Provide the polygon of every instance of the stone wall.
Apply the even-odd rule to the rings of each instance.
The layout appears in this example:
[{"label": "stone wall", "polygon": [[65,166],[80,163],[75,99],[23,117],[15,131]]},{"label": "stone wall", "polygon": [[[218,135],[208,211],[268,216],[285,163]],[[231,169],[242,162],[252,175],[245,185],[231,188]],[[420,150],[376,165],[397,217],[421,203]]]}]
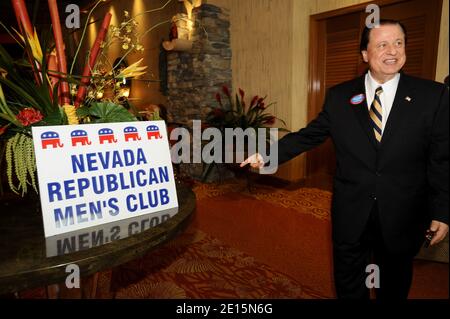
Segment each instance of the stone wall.
[{"label": "stone wall", "polygon": [[[192,36],[193,45],[191,50],[184,52],[171,51],[167,53],[168,108],[172,121],[182,123],[192,130],[192,120],[205,120],[212,107],[219,107],[214,95],[220,91],[223,85],[227,85],[232,93],[231,84],[232,80],[229,12],[211,4],[203,4],[199,7],[194,9],[193,13],[194,23],[194,30]],[[181,174],[196,178],[200,178],[205,170],[205,164],[181,164]],[[215,180],[226,175],[222,170],[214,169],[209,176],[208,180]],[[196,151],[191,149],[191,154]]]},{"label": "stone wall", "polygon": [[194,9],[193,16],[195,20],[194,29],[192,37],[193,45],[191,50],[186,52],[169,52],[167,56],[168,88],[168,107],[174,121],[188,124],[193,119],[205,119],[211,108],[218,106],[214,95],[220,90],[221,86],[226,85],[231,88],[231,81],[232,77],[231,64],[230,31],[229,13],[214,5],[204,4]]}]

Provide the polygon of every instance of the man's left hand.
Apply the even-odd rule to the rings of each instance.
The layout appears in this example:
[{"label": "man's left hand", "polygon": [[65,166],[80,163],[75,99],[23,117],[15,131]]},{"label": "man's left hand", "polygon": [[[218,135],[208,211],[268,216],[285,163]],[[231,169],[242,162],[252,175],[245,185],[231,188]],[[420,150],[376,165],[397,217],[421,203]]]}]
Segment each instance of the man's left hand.
[{"label": "man's left hand", "polygon": [[435,234],[432,239],[430,243],[430,247],[440,242],[444,239],[447,234],[449,230],[449,226],[445,223],[434,220],[431,222],[430,229],[431,231],[435,232]]}]

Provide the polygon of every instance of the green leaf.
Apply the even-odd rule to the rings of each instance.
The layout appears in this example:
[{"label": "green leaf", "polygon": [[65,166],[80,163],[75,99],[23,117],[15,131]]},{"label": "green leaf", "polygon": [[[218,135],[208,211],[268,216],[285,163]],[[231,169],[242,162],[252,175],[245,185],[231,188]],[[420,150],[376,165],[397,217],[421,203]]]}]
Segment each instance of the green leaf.
[{"label": "green leaf", "polygon": [[58,95],[59,87],[59,82],[58,82],[54,85],[53,92],[53,102],[52,100],[53,108],[55,109],[59,108],[59,99]]},{"label": "green leaf", "polygon": [[85,106],[81,106],[83,107],[80,107],[76,109],[76,113],[79,118],[83,118],[88,116],[90,115],[90,111],[89,107]]},{"label": "green leaf", "polygon": [[238,114],[241,114],[242,112],[242,106],[239,99],[238,94],[236,94],[236,110]]},{"label": "green leaf", "polygon": [[8,87],[12,90],[17,94],[27,101],[30,105],[31,106],[38,107],[39,105],[33,97],[31,96],[24,90],[19,86],[12,82],[6,79],[0,77],[0,82],[4,84],[4,85]]},{"label": "green leaf", "polygon": [[47,125],[61,125],[63,122],[63,113],[62,115],[63,110],[58,109],[54,111],[53,111],[46,116],[40,123],[40,124]]},{"label": "green leaf", "polygon": [[36,98],[39,102],[39,107],[43,110],[45,114],[49,114],[53,112],[54,110],[53,102],[50,97],[49,88],[49,87],[44,85],[40,85],[39,87],[38,85],[36,92],[39,94],[36,94]]},{"label": "green leaf", "polygon": [[8,115],[6,114],[0,113],[0,118],[2,118],[10,122],[14,122],[14,118],[12,118]]},{"label": "green leaf", "polygon": [[101,103],[93,103],[90,109],[90,115],[97,117],[97,119],[93,122],[98,123],[124,122],[137,121],[136,117],[134,116],[122,106],[109,102],[103,102]]},{"label": "green leaf", "polygon": [[6,101],[1,84],[0,85],[0,109],[2,112],[14,117],[14,115],[13,113],[6,102]]},{"label": "green leaf", "polygon": [[13,66],[13,60],[6,50],[5,50],[3,46],[0,45],[0,66],[7,70],[11,69]]}]

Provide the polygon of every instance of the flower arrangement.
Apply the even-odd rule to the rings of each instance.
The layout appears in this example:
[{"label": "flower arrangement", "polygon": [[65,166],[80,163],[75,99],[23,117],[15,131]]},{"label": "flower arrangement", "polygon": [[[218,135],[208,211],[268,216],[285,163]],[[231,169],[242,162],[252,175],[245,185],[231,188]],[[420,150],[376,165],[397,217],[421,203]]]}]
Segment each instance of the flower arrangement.
[{"label": "flower arrangement", "polygon": [[[207,116],[207,123],[211,126],[216,127],[222,130],[226,128],[235,128],[239,127],[244,130],[248,128],[254,128],[254,129],[271,127],[278,119],[285,127],[285,122],[267,111],[269,107],[275,104],[275,102],[267,103],[266,100],[267,96],[262,97],[258,96],[254,96],[248,105],[245,100],[245,92],[240,87],[233,100],[229,88],[226,86],[222,86],[222,95],[220,92],[216,93],[215,97],[219,107],[214,108]],[[280,130],[285,130],[284,128],[280,128]]]},{"label": "flower arrangement", "polygon": [[[78,47],[75,53],[71,67],[68,69],[57,4],[56,0],[48,0],[49,9],[52,22],[53,38],[49,36],[38,37],[35,29],[31,24],[24,0],[12,0],[19,27],[18,31],[9,29],[0,23],[25,51],[26,60],[15,61],[1,45],[0,48],[0,137],[6,141],[3,146],[7,166],[6,170],[9,186],[13,192],[24,195],[30,185],[37,192],[35,173],[36,169],[31,130],[32,126],[137,121],[138,117],[125,108],[114,88],[125,79],[137,78],[145,74],[146,66],[141,66],[142,59],[124,68],[118,69],[121,61],[113,64],[108,61],[104,53],[112,43],[119,41],[124,52],[122,59],[132,52],[142,53],[144,49],[140,41],[149,31],[165,22],[159,23],[138,37],[136,32],[137,22],[125,10],[124,21],[118,26],[110,26],[111,14],[107,13],[104,17],[95,41],[87,55],[85,66],[81,75],[77,75],[73,72],[85,35],[88,22],[93,12],[103,0],[98,0],[89,12]],[[142,14],[164,9],[173,0],[168,0],[162,7],[141,13]],[[102,95],[108,88],[112,88],[112,96]]]},{"label": "flower arrangement", "polygon": [[[268,112],[268,108],[276,103],[274,102],[266,102],[267,96],[261,97],[257,95],[252,97],[249,104],[247,105],[245,91],[239,88],[233,99],[228,86],[222,86],[221,92],[216,93],[215,98],[218,104],[218,107],[213,108],[206,118],[206,127],[214,127],[219,129],[224,133],[226,128],[241,128],[242,130],[255,129],[256,144],[257,146],[259,129],[265,128],[265,137],[266,143],[271,143],[271,138],[269,128],[279,121],[285,126],[285,122],[272,114]],[[206,181],[213,167],[217,163],[213,163],[207,164],[202,175],[202,180]],[[236,152],[234,145],[229,145],[223,144],[222,156],[229,152]],[[229,168],[235,168],[240,166],[230,163]],[[278,131],[289,131],[282,126]]]}]

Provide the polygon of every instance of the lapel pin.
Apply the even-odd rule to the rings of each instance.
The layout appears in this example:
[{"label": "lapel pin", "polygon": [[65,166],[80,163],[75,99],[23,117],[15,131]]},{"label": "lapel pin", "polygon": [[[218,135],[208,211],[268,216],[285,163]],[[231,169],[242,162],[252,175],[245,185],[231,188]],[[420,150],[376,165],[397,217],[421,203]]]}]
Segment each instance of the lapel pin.
[{"label": "lapel pin", "polygon": [[411,102],[412,99],[410,98],[412,97],[406,96],[405,99],[406,101]]},{"label": "lapel pin", "polygon": [[353,105],[357,105],[362,103],[365,99],[365,95],[363,94],[359,94],[354,96],[350,99],[350,103]]}]

